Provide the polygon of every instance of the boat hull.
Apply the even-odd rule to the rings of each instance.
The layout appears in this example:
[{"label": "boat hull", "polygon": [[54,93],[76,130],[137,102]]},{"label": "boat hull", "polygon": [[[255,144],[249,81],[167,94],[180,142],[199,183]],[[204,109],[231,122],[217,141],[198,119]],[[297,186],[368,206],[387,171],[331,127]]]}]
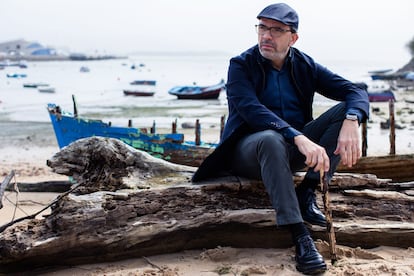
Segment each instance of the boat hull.
[{"label": "boat hull", "polygon": [[148,96],[146,97],[152,96],[156,93],[155,92],[149,91],[145,91],[129,90],[123,90],[124,95],[129,96],[142,96],[140,97],[145,96],[143,97]]},{"label": "boat hull", "polygon": [[171,88],[168,92],[169,94],[177,96],[178,99],[202,99],[200,100],[207,99],[218,99],[220,95],[221,91],[225,90],[225,85],[224,81],[221,81],[221,82],[215,85],[209,86],[195,86],[197,85],[189,86],[178,86]]},{"label": "boat hull", "polygon": [[368,97],[370,102],[387,102],[391,100],[395,101],[395,97],[393,92],[389,90],[385,91],[379,92],[370,92],[368,93]]},{"label": "boat hull", "polygon": [[99,120],[93,120],[78,118],[74,117],[71,113],[62,112],[59,107],[54,104],[49,104],[48,109],[49,115],[52,123],[59,147],[62,148],[79,139],[96,136],[119,139],[134,148],[145,151],[154,156],[165,160],[174,163],[192,166],[199,166],[204,159],[216,146],[216,144],[210,143],[202,143],[196,146],[195,142],[184,141],[184,135],[179,133],[157,134],[147,133],[141,129],[129,127],[120,127],[112,126]]}]

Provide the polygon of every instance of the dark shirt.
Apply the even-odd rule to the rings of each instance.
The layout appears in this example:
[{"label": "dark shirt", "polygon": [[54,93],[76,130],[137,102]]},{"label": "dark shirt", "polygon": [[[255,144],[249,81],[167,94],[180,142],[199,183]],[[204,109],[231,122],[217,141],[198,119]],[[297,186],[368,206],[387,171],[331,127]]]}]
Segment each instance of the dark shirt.
[{"label": "dark shirt", "polygon": [[287,69],[287,65],[286,62],[280,71],[274,68],[268,71],[266,80],[266,85],[262,94],[260,94],[259,99],[268,108],[279,117],[288,123],[292,127],[288,127],[281,130],[282,135],[289,140],[302,133],[300,132],[305,124],[304,114],[301,105],[291,81],[289,77],[289,73]]}]

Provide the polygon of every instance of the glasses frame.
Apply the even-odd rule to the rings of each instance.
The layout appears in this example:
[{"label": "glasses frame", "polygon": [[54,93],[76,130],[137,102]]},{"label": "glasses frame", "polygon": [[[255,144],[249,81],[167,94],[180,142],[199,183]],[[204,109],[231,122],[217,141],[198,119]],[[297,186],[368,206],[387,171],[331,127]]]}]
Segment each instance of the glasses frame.
[{"label": "glasses frame", "polygon": [[272,37],[279,37],[288,32],[295,33],[295,31],[291,29],[284,29],[280,27],[269,27],[263,24],[257,24],[256,26],[255,24],[255,29],[257,33],[257,34],[263,36],[266,32],[270,31],[269,32]]}]

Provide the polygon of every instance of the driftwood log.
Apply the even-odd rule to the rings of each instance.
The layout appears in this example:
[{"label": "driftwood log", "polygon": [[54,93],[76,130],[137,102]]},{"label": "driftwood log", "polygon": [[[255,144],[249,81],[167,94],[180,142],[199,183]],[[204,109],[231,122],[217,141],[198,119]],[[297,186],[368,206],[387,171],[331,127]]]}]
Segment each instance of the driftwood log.
[{"label": "driftwood log", "polygon": [[[280,248],[292,246],[289,233],[285,229],[275,227],[276,216],[261,182],[231,176],[212,180],[195,185],[190,180],[195,168],[169,163],[132,148],[115,139],[94,137],[79,140],[64,148],[48,160],[48,164],[55,172],[73,177],[78,186],[74,191],[53,204],[50,214],[41,219],[32,219],[20,222],[5,228],[0,234],[0,272],[31,269],[41,267],[106,261],[199,248],[212,248],[218,246]],[[374,175],[336,174],[330,185],[331,206],[337,242],[341,245],[369,248],[381,245],[404,247],[414,247],[414,198],[413,193],[414,183],[391,183],[386,179],[379,179]],[[325,229],[314,225],[311,229],[314,239],[327,240]],[[294,176],[296,183],[302,179],[300,174]],[[322,197],[318,192],[320,207]]]}]

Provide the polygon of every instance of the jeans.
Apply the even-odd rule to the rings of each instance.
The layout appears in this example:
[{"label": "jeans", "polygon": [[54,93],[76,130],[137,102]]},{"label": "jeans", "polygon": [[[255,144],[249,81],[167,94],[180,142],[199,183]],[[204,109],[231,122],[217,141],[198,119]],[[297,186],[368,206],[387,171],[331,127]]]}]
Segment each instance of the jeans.
[{"label": "jeans", "polygon": [[[269,195],[272,205],[276,212],[276,221],[278,225],[285,225],[303,222],[295,190],[293,179],[293,174],[297,171],[306,167],[305,162],[305,156],[301,154],[296,146],[287,142],[281,134],[274,130],[264,130],[246,136],[239,140],[235,148],[232,160],[232,173],[241,176],[249,178],[262,180]],[[331,108],[314,120],[310,122],[301,130],[304,135],[314,142],[324,147],[330,159],[330,169],[327,175],[330,180],[340,160],[340,156],[332,153],[336,150],[337,140],[345,115],[345,103],[340,103]],[[319,172],[314,172],[311,167],[306,174],[307,178],[319,180]]]}]

